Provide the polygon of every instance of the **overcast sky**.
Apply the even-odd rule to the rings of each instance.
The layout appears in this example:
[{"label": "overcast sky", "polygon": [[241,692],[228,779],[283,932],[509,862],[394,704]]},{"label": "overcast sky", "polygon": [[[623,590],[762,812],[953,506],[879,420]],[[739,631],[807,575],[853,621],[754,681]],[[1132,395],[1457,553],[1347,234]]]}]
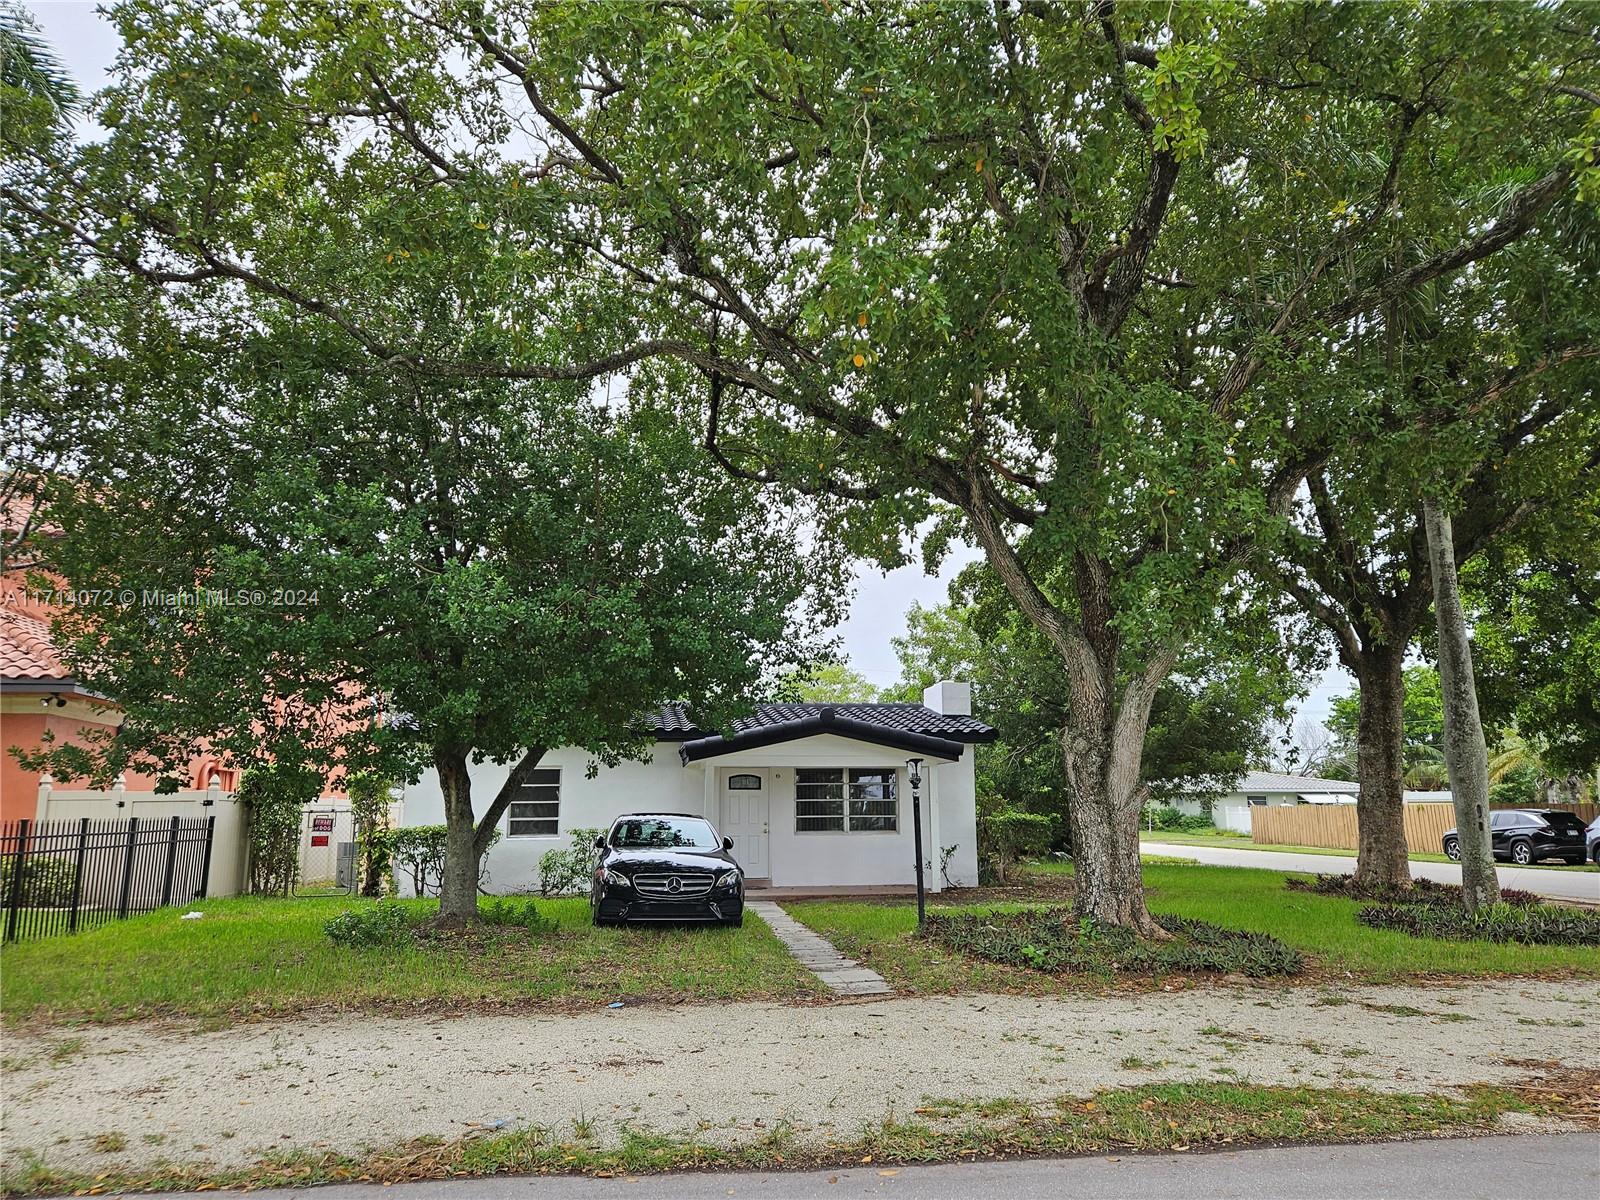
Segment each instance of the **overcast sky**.
[{"label": "overcast sky", "polygon": [[[839,632],[852,665],[874,683],[882,686],[896,681],[899,672],[889,639],[905,631],[904,614],[914,601],[928,606],[945,601],[949,582],[961,568],[979,556],[972,548],[961,546],[947,558],[939,577],[926,576],[916,564],[885,573],[869,566],[857,570],[857,588],[848,617]],[[119,37],[98,10],[95,0],[24,0],[24,8],[32,13],[66,65],[85,92],[95,91],[106,82],[106,73],[119,47]],[[1341,671],[1334,670],[1319,680],[1300,711],[1318,723],[1326,718],[1331,697],[1350,690],[1354,683]],[[84,126],[83,133],[93,137],[92,127]]]}]

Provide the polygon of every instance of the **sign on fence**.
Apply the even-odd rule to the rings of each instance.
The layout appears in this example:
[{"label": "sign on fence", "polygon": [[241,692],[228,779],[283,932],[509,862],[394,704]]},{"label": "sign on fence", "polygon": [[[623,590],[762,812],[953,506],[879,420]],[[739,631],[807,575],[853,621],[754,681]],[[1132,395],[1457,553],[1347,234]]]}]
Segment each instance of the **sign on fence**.
[{"label": "sign on fence", "polygon": [[31,821],[25,819],[0,826],[0,903],[4,904],[4,941],[64,933],[206,896],[214,840],[215,816],[187,819],[174,816],[164,821],[131,817],[124,820]]}]

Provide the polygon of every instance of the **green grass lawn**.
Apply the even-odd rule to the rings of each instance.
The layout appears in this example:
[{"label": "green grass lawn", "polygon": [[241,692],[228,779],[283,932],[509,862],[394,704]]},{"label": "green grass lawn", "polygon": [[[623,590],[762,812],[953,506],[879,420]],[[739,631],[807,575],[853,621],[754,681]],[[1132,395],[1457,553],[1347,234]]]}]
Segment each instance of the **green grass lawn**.
[{"label": "green grass lawn", "polygon": [[[250,897],[196,903],[203,919],[181,921],[182,909],[167,909],[81,933],[6,946],[0,953],[0,1008],[7,1022],[73,1020],[112,1021],[160,1015],[221,1016],[291,1012],[316,1007],[402,1010],[415,1006],[599,1005],[615,1000],[717,1000],[810,997],[823,992],[816,978],[799,966],[759,919],[750,913],[742,929],[654,926],[626,929],[592,928],[586,898],[538,901],[540,913],[559,922],[556,931],[530,937],[518,931],[498,931],[488,940],[445,938],[400,949],[353,949],[334,945],[323,932],[323,924],[339,911],[372,902],[346,898],[282,900]],[[432,908],[436,902],[405,902]]]},{"label": "green grass lawn", "polygon": [[[1144,874],[1151,911],[1199,919],[1224,927],[1268,933],[1314,958],[1307,980],[1345,972],[1367,982],[1391,982],[1417,978],[1560,974],[1600,978],[1600,957],[1593,949],[1461,942],[1419,938],[1360,925],[1354,918],[1359,905],[1346,899],[1287,891],[1284,873],[1250,868],[1146,863]],[[820,901],[785,905],[796,918],[834,942],[843,952],[880,972],[896,989],[932,993],[991,990],[1045,993],[1101,985],[1102,980],[1053,976],[973,959],[916,938],[914,905]],[[1050,877],[1071,873],[1070,864],[1042,864],[1033,870]]]},{"label": "green grass lawn", "polygon": [[[1220,831],[1216,834],[1148,832],[1140,834],[1141,841],[1169,844],[1333,856],[1354,858],[1357,854],[1356,850],[1295,845],[1257,844],[1246,835]],[[1600,868],[1590,864],[1537,863],[1527,866],[1555,870],[1600,872]],[[1409,861],[1446,863],[1452,861],[1442,854],[1413,852],[1408,855]]]},{"label": "green grass lawn", "polygon": [[[1141,842],[1152,842],[1164,844],[1266,851],[1346,857],[1355,857],[1357,851],[1333,848],[1292,845],[1268,845],[1255,843],[1248,835],[1220,832],[1215,834],[1170,832],[1145,832],[1140,835]],[[1413,853],[1408,856],[1411,861],[1450,862],[1443,854]]]}]

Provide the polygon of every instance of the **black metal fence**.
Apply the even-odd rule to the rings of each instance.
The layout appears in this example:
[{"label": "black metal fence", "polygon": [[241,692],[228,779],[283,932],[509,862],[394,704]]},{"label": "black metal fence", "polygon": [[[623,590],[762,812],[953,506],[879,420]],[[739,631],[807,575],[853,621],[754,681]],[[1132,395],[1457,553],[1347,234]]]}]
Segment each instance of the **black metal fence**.
[{"label": "black metal fence", "polygon": [[0,826],[0,903],[4,904],[3,937],[8,942],[74,932],[111,920],[205,897],[212,853],[215,816],[187,819],[174,816],[170,820],[130,818],[124,820],[18,821]]}]

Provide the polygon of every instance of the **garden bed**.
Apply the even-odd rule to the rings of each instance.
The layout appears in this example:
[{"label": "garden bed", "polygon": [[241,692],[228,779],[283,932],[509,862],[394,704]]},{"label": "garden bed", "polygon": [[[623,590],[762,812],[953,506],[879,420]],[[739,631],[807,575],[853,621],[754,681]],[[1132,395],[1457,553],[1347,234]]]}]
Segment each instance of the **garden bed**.
[{"label": "garden bed", "polygon": [[[1319,895],[1334,896],[1350,900],[1399,905],[1462,906],[1462,888],[1458,885],[1422,878],[1416,878],[1408,889],[1385,883],[1366,883],[1358,881],[1353,875],[1333,874],[1320,874],[1311,879],[1290,876],[1284,885],[1291,891],[1311,892]],[[1540,896],[1532,892],[1511,888],[1502,888],[1500,897],[1503,904],[1521,907],[1534,907],[1545,903]]]},{"label": "garden bed", "polygon": [[1534,893],[1516,889],[1502,889],[1500,903],[1470,915],[1465,911],[1461,886],[1417,878],[1410,888],[1358,883],[1352,876],[1320,875],[1310,880],[1290,877],[1285,883],[1288,890],[1363,902],[1355,918],[1367,927],[1404,933],[1414,937],[1507,944],[1578,947],[1600,946],[1600,913],[1548,902]]},{"label": "garden bed", "polygon": [[1257,978],[1299,975],[1305,968],[1303,955],[1266,934],[1232,930],[1166,913],[1155,920],[1171,937],[1165,940],[1142,939],[1127,930],[1075,918],[1067,908],[1051,907],[1009,911],[935,911],[928,915],[924,935],[947,948],[1012,967],[1023,967],[1051,974],[1129,975],[1204,974],[1240,974]]},{"label": "garden bed", "polygon": [[1416,937],[1519,944],[1533,946],[1600,947],[1600,913],[1557,905],[1520,906],[1502,903],[1469,914],[1463,907],[1446,904],[1375,904],[1364,907],[1357,915],[1359,922],[1372,928],[1401,931]]}]

